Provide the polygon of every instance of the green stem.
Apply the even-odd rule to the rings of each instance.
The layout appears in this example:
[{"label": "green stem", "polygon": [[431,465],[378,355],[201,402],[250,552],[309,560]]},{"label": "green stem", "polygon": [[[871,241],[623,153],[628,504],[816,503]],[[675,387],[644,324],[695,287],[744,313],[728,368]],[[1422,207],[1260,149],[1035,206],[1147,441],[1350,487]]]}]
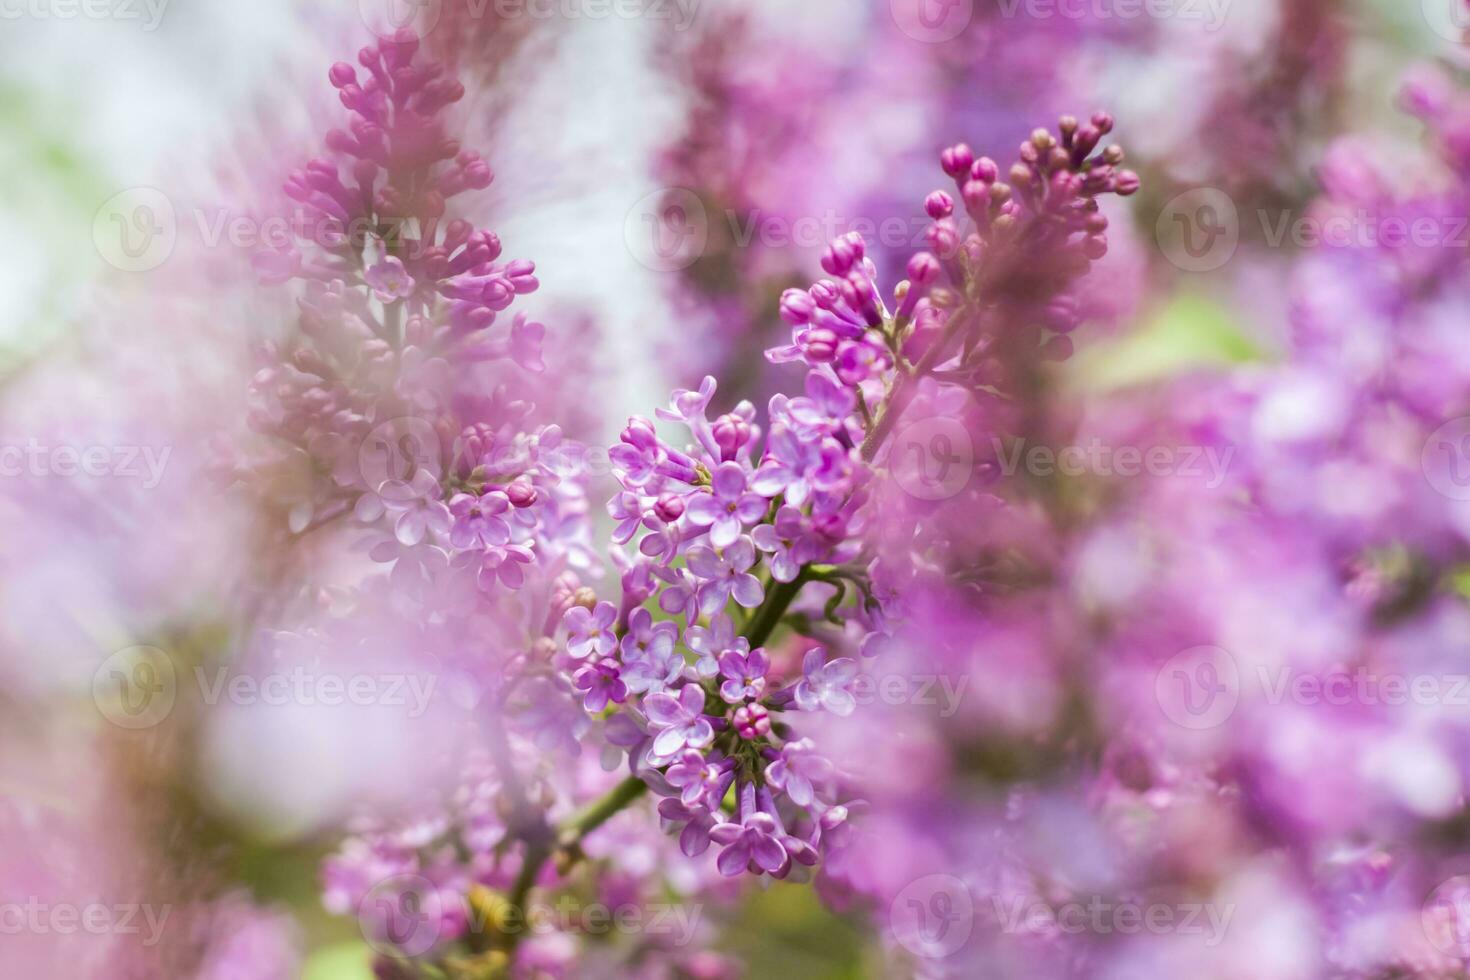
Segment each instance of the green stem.
[{"label": "green stem", "polygon": [[638,776],[629,776],[603,796],[589,805],[565,823],[559,837],[563,847],[569,847],[580,843],[581,839],[599,827],[614,815],[646,792],[649,786]]},{"label": "green stem", "polygon": [[[524,923],[527,900],[543,867],[557,849],[573,853],[585,837],[647,791],[647,784],[637,776],[631,775],[564,823],[557,834],[555,840],[528,841],[522,866],[506,899],[513,912],[513,921]],[[513,954],[523,930],[517,929],[502,935],[500,947],[507,955]]]},{"label": "green stem", "polygon": [[805,566],[792,582],[780,583],[768,592],[764,602],[758,609],[747,625],[744,635],[752,648],[760,647],[767,641],[799,591],[809,578],[809,570]]}]

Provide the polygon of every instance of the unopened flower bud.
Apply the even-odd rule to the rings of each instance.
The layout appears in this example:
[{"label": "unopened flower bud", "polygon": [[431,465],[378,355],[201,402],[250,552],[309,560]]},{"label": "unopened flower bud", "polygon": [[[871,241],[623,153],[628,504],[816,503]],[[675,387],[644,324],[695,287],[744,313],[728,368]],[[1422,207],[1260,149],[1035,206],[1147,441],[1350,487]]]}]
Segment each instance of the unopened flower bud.
[{"label": "unopened flower bud", "polygon": [[947,175],[957,178],[971,167],[974,158],[971,149],[965,144],[961,143],[946,149],[940,155],[941,166]]},{"label": "unopened flower bud", "polygon": [[658,518],[666,523],[671,523],[679,519],[683,514],[686,507],[684,498],[674,494],[664,494],[657,499],[654,508],[654,513]]},{"label": "unopened flower bud", "polygon": [[731,719],[737,733],[742,739],[752,740],[769,734],[771,726],[768,710],[760,703],[750,703],[737,708]]},{"label": "unopened flower bud", "polygon": [[537,501],[537,489],[528,482],[517,480],[506,487],[505,492],[512,505],[518,508],[530,507]]},{"label": "unopened flower bud", "polygon": [[750,439],[751,427],[748,421],[734,414],[725,414],[717,419],[712,426],[712,434],[716,444],[720,449],[725,460],[733,459],[739,450]]},{"label": "unopened flower bud", "polygon": [[943,191],[936,190],[929,195],[925,201],[926,212],[931,219],[938,220],[952,214],[954,205],[951,197]]}]

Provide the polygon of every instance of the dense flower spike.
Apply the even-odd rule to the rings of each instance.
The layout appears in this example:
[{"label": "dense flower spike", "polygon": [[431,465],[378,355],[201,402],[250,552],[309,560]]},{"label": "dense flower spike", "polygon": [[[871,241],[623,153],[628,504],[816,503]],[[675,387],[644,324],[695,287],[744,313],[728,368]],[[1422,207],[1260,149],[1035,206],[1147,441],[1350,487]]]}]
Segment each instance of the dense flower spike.
[{"label": "dense flower spike", "polygon": [[[779,664],[766,644],[799,622],[787,613],[824,602],[820,621],[843,630],[839,642],[868,657],[878,652],[904,602],[893,592],[885,486],[892,477],[880,449],[884,433],[931,370],[969,381],[984,330],[995,326],[997,311],[1060,306],[1066,287],[1106,250],[1097,197],[1137,190],[1137,177],[1119,169],[1120,149],[1093,152],[1113,122],[1101,113],[1084,127],[1067,118],[1056,137],[1039,132],[1025,145],[1006,185],[994,164],[961,146],[945,151],[941,163],[956,179],[975,226],[961,237],[949,195],[937,192],[926,202],[937,252],[914,255],[890,305],[883,300],[863,238],[850,234],[833,241],[820,260],[829,277],[806,290],[788,290],[781,313],[794,327],[793,344],[770,352],[776,362],[802,361],[808,369],[803,395],[774,395],[763,421],[748,401],[716,414],[717,381],[707,376],[697,390],[677,390],[657,418],[686,428],[688,442],[669,442],[648,418],[632,417],[609,453],[621,488],[608,504],[616,544],[635,544],[638,555],[624,568],[625,601],[573,607],[566,614],[566,656],[579,660],[620,648],[623,655],[578,668],[572,681],[599,718],[608,710],[648,736],[630,751],[629,766],[666,799],[659,809],[691,858],[721,844],[716,866],[723,875],[761,874],[781,878],[816,865],[845,823],[854,783],[800,731],[809,714],[852,715],[859,661],[809,646],[799,669]],[[1045,322],[1053,334],[1072,327],[1053,316]],[[909,561],[920,561],[921,538],[909,550]],[[653,622],[650,603],[672,619]]]}]

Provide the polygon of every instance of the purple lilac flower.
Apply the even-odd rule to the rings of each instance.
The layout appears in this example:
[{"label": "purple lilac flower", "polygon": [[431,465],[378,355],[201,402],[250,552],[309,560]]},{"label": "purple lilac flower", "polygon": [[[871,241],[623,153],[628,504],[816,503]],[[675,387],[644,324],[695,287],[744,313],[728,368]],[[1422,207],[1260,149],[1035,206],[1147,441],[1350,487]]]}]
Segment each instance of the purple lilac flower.
[{"label": "purple lilac flower", "polygon": [[703,749],[713,743],[714,731],[709,719],[703,713],[705,694],[698,684],[688,684],[675,695],[663,692],[649,695],[643,702],[651,728],[657,732],[654,738],[651,755],[658,765],[668,761],[685,748]]},{"label": "purple lilac flower", "polygon": [[779,509],[772,523],[758,525],[750,535],[755,546],[770,555],[768,562],[773,579],[779,582],[790,582],[796,579],[802,567],[820,559],[824,550],[820,537],[814,531],[811,520],[796,506],[786,505]]},{"label": "purple lilac flower", "polygon": [[620,677],[619,663],[611,657],[584,664],[573,676],[573,684],[578,689],[586,692],[583,698],[583,707],[590,712],[597,713],[605,709],[610,701],[621,705],[626,699],[630,689]]},{"label": "purple lilac flower", "polygon": [[716,548],[727,548],[738,540],[746,527],[760,520],[766,513],[767,501],[762,495],[747,489],[747,471],[736,462],[724,462],[714,469],[711,481],[711,494],[695,493],[688,498],[687,513],[689,521],[696,526],[709,528],[710,543]]},{"label": "purple lilac flower", "polygon": [[734,759],[708,760],[700,751],[686,750],[680,754],[666,771],[665,776],[671,786],[679,789],[681,803],[691,807],[698,805],[713,809],[718,807],[734,778]]},{"label": "purple lilac flower", "polygon": [[530,546],[517,544],[487,547],[479,556],[480,569],[478,577],[479,588],[487,592],[493,592],[497,584],[513,590],[519,590],[525,583],[525,569],[521,567],[533,563],[535,554]]},{"label": "purple lilac flower", "polygon": [[721,697],[727,702],[733,704],[760,699],[766,689],[766,678],[771,666],[769,658],[763,648],[758,648],[745,653],[729,649],[719,656],[718,663],[723,680],[720,686]]},{"label": "purple lilac flower", "polygon": [[857,675],[857,662],[850,658],[838,658],[828,662],[824,649],[815,648],[807,652],[803,660],[803,678],[796,685],[794,691],[795,704],[803,711],[825,710],[842,717],[852,714],[856,700],[849,689]]},{"label": "purple lilac flower", "polygon": [[794,429],[778,424],[773,426],[767,445],[767,454],[751,481],[752,488],[761,494],[772,497],[782,493],[786,502],[794,506],[803,506],[816,491],[839,492],[849,483],[852,470],[850,452],[831,436],[803,437]]},{"label": "purple lilac flower", "polygon": [[592,610],[582,606],[574,606],[565,613],[563,624],[568,632],[567,650],[574,658],[583,659],[593,654],[603,657],[617,649],[618,642],[613,628],[617,619],[617,609],[611,602],[598,601]]},{"label": "purple lilac flower", "polygon": [[625,659],[665,654],[673,649],[678,637],[678,627],[668,620],[655,623],[651,611],[639,607],[630,614],[625,634],[620,642],[620,649]]},{"label": "purple lilac flower", "polygon": [[694,624],[699,617],[699,581],[686,569],[660,565],[655,565],[652,573],[666,584],[659,594],[658,603],[661,610],[671,615],[683,615],[687,624]]},{"label": "purple lilac flower", "polygon": [[401,260],[394,256],[387,256],[367,270],[364,275],[364,280],[381,302],[388,303],[411,296],[415,286],[414,280],[407,272]]},{"label": "purple lilac flower", "polygon": [[719,613],[711,615],[708,626],[690,626],[685,635],[686,645],[698,655],[694,667],[696,675],[701,678],[712,678],[720,672],[719,661],[728,651],[744,656],[749,650],[748,641],[743,637],[736,636],[733,621],[727,614]]},{"label": "purple lilac flower", "polygon": [[631,614],[627,631],[621,642],[623,665],[622,676],[630,691],[637,693],[649,693],[663,691],[682,675],[685,666],[683,658],[675,649],[679,630],[674,623],[666,621],[654,624],[649,610],[639,608]]},{"label": "purple lilac flower", "polygon": [[780,751],[779,757],[769,765],[766,771],[767,782],[790,797],[793,802],[802,807],[809,807],[816,797],[816,787],[824,786],[832,777],[835,771],[831,761],[816,753],[814,744],[808,737],[786,743]]},{"label": "purple lilac flower", "polygon": [[755,564],[756,552],[749,538],[742,536],[720,554],[708,548],[700,546],[690,549],[686,565],[696,577],[703,580],[698,591],[700,610],[710,616],[723,609],[732,597],[741,607],[754,608],[764,600],[764,590],[759,580],[748,570]]},{"label": "purple lilac flower", "polygon": [[610,539],[616,544],[625,544],[634,536],[643,518],[645,509],[642,501],[636,493],[624,491],[611,498],[607,505],[608,514],[617,522]]},{"label": "purple lilac flower", "polygon": [[757,808],[755,804],[755,785],[745,781],[739,791],[741,820],[737,822],[720,823],[710,830],[710,839],[724,847],[717,860],[717,867],[722,875],[733,877],[747,870],[757,874],[764,872],[783,878],[790,866],[790,858],[780,839],[781,830],[775,816]]},{"label": "purple lilac flower", "polygon": [[510,526],[502,516],[511,508],[510,498],[503,491],[493,490],[476,497],[469,494],[457,494],[450,500],[449,507],[455,519],[450,535],[450,543],[457,548],[486,548],[507,543],[510,539]]},{"label": "purple lilac flower", "polygon": [[442,491],[438,479],[427,469],[419,468],[409,482],[391,481],[378,490],[388,512],[398,514],[394,527],[394,535],[405,545],[419,544],[431,532],[437,535],[447,535],[452,525],[452,517],[448,507],[441,501]]},{"label": "purple lilac flower", "polygon": [[658,810],[665,832],[679,830],[679,847],[686,856],[695,857],[705,852],[711,844],[710,831],[717,825],[717,820],[707,807],[686,805],[680,799],[668,798],[660,801]]}]

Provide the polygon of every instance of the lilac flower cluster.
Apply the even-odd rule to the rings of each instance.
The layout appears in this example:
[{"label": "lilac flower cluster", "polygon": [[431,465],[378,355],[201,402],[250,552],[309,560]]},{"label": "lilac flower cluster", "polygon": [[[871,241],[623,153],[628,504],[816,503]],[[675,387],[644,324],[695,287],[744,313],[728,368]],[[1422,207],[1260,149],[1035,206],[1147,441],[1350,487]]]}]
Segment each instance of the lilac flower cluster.
[{"label": "lilac flower cluster", "polygon": [[813,864],[847,818],[836,771],[793,731],[793,712],[852,708],[840,689],[854,662],[813,650],[801,676],[782,680],[763,644],[802,584],[856,557],[864,494],[853,398],[828,375],[812,371],[805,396],[773,398],[765,439],[749,402],[709,419],[717,383],[708,377],[697,391],[679,390],[657,418],[684,425],[693,440],[681,449],[658,435],[653,420],[633,417],[610,454],[622,489],[609,503],[616,545],[636,543],[636,556],[624,560],[622,605],[588,599],[565,614],[567,668],[588,712],[617,711],[608,721],[624,727],[631,767],[665,798],[658,810],[687,855],[699,855],[714,842],[723,846],[717,867],[728,876],[748,870],[781,878]]},{"label": "lilac flower cluster", "polygon": [[[1085,126],[1064,118],[1058,138],[1038,131],[1003,184],[996,165],[961,146],[946,151],[941,162],[959,186],[975,228],[961,237],[950,196],[937,192],[928,201],[935,252],[917,253],[888,305],[861,235],[835,239],[820,260],[830,278],[784,295],[781,314],[794,326],[793,343],[768,352],[773,362],[803,361],[808,368],[803,395],[772,397],[763,433],[750,402],[711,417],[717,382],[707,377],[698,390],[678,390],[657,418],[688,430],[687,443],[663,438],[654,420],[632,417],[610,454],[621,489],[609,502],[614,544],[636,546],[636,555],[622,558],[621,603],[586,598],[566,613],[565,670],[588,711],[619,727],[631,769],[663,797],[658,812],[691,857],[720,844],[719,871],[787,877],[841,843],[853,800],[849,779],[802,734],[804,713],[851,714],[858,660],[810,647],[799,669],[778,670],[768,645],[780,627],[798,627],[787,614],[795,601],[825,600],[822,619],[840,627],[841,640],[865,656],[876,653],[903,598],[875,588],[875,506],[887,477],[879,448],[909,398],[907,387],[959,356],[949,373],[963,377],[984,316],[1006,303],[1035,302],[1040,282],[1058,294],[1107,248],[1096,199],[1104,193],[1133,193],[1138,178],[1116,168],[1123,154],[1115,147],[1091,156],[1112,122],[1101,113]],[[1017,249],[1029,254],[1035,282],[1013,297],[990,295]],[[930,292],[946,276],[950,285],[939,297]]]},{"label": "lilac flower cluster", "polygon": [[[491,475],[484,466],[514,456],[515,449],[559,439],[557,429],[521,436],[515,430],[530,408],[499,390],[487,398],[466,383],[484,384],[473,365],[513,364],[526,372],[541,370],[544,328],[519,312],[508,325],[502,316],[518,297],[537,290],[532,262],[502,261],[499,237],[445,213],[454,196],[488,186],[493,175],[482,157],[446,136],[445,111],[465,93],[438,65],[417,63],[418,39],[406,34],[361,50],[358,61],[366,76],[342,62],[328,73],[352,119],[348,128],[327,133],[328,154],[290,175],[284,193],[316,220],[308,242],[259,252],[253,261],[267,285],[302,279],[299,339],[287,350],[272,344],[252,385],[251,426],[273,440],[268,456],[233,468],[240,477],[263,471],[278,478],[276,491],[296,533],[349,513],[369,524],[389,514],[401,546],[413,548],[432,534],[447,541],[454,494],[486,495],[489,475],[521,517],[508,523],[495,519],[472,550],[483,553],[491,577],[518,584],[539,502],[554,496],[533,486],[552,478],[534,465]],[[470,505],[460,505],[460,541],[470,513]],[[484,506],[494,509],[503,497],[490,496]]]}]

